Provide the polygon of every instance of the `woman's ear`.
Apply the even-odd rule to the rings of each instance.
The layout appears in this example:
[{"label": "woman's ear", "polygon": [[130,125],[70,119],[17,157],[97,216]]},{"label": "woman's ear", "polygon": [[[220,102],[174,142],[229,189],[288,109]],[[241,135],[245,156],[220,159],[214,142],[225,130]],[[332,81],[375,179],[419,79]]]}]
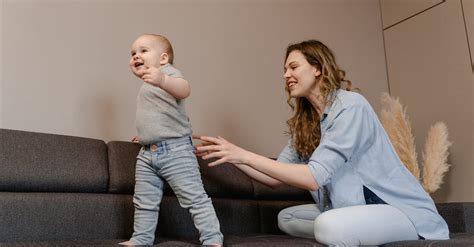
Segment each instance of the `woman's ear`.
[{"label": "woman's ear", "polygon": [[167,53],[163,53],[160,55],[160,59],[159,61],[160,65],[164,65],[168,63],[169,61],[169,55]]},{"label": "woman's ear", "polygon": [[321,70],[317,68],[315,68],[314,73],[314,75],[316,78],[320,76],[321,74]]}]

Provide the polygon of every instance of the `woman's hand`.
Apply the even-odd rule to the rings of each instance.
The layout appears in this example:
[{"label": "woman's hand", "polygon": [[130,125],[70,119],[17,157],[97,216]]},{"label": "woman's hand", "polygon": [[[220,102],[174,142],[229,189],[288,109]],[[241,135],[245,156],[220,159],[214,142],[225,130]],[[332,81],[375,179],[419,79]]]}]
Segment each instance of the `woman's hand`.
[{"label": "woman's hand", "polygon": [[212,158],[217,158],[217,160],[209,164],[209,166],[214,166],[219,165],[226,162],[236,164],[242,163],[246,164],[247,157],[249,154],[249,152],[229,142],[222,137],[218,137],[200,136],[194,135],[193,138],[198,139],[204,142],[196,145],[196,155],[201,157],[205,160]]},{"label": "woman's hand", "polygon": [[[203,142],[200,143],[195,145],[195,150],[196,148],[195,154],[196,156],[201,157],[210,153],[209,151],[200,151],[199,148],[200,147],[204,146],[213,145],[213,143],[203,141]],[[201,139],[201,135],[193,134],[192,137],[193,139],[202,141]]]}]

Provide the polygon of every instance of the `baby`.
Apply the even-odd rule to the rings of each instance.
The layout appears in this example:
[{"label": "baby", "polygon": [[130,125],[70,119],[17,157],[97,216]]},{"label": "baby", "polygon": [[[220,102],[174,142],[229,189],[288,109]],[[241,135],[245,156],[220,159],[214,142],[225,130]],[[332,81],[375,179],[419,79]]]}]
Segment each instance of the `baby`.
[{"label": "baby", "polygon": [[211,201],[204,189],[191,137],[192,131],[184,106],[184,99],[190,95],[190,85],[183,77],[180,71],[173,66],[173,49],[168,39],[162,35],[146,34],[138,37],[134,42],[131,49],[130,67],[134,75],[144,81],[137,98],[137,106],[136,119],[137,135],[136,140],[143,145],[137,157],[135,190],[133,201],[135,207],[134,224],[134,232],[131,239],[119,244],[126,245],[153,245],[158,219],[159,209],[163,194],[164,182],[168,183],[176,195],[181,206],[188,209],[200,236],[200,242],[204,245],[222,246],[223,236],[220,230],[220,225]]}]

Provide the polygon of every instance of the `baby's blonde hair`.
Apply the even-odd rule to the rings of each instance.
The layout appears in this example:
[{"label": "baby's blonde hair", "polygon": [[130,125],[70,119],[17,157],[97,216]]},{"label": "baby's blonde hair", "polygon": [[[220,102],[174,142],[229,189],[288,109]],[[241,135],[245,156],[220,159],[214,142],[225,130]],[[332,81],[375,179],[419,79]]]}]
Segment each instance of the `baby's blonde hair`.
[{"label": "baby's blonde hair", "polygon": [[163,46],[164,52],[168,54],[169,59],[168,63],[173,64],[174,56],[174,54],[172,46],[170,42],[165,36],[156,34],[144,34],[141,36],[149,36],[154,38]]}]

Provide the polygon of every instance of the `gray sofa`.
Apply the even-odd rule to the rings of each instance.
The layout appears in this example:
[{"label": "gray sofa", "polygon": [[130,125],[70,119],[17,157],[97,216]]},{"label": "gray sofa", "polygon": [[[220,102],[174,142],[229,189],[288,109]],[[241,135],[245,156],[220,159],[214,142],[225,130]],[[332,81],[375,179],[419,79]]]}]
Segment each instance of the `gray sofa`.
[{"label": "gray sofa", "polygon": [[[103,140],[4,129],[0,129],[0,246],[113,246],[131,236],[133,229],[133,195],[135,158],[141,146],[128,142],[113,141],[106,144]],[[291,237],[283,234],[277,227],[277,215],[280,210],[289,206],[312,202],[310,195],[306,191],[287,187],[283,187],[273,190],[250,179],[232,165],[223,165],[208,169],[206,161],[200,160],[201,170],[205,188],[212,199],[225,237],[225,246],[322,246],[314,240]],[[180,207],[172,191],[166,186],[165,196],[162,202],[155,246],[194,246],[199,245],[197,232],[194,227],[190,215]],[[387,246],[446,246],[457,245],[474,246],[474,202],[466,203],[447,203],[437,204],[440,213],[447,221],[453,238],[446,241],[404,241],[387,244]]]}]

